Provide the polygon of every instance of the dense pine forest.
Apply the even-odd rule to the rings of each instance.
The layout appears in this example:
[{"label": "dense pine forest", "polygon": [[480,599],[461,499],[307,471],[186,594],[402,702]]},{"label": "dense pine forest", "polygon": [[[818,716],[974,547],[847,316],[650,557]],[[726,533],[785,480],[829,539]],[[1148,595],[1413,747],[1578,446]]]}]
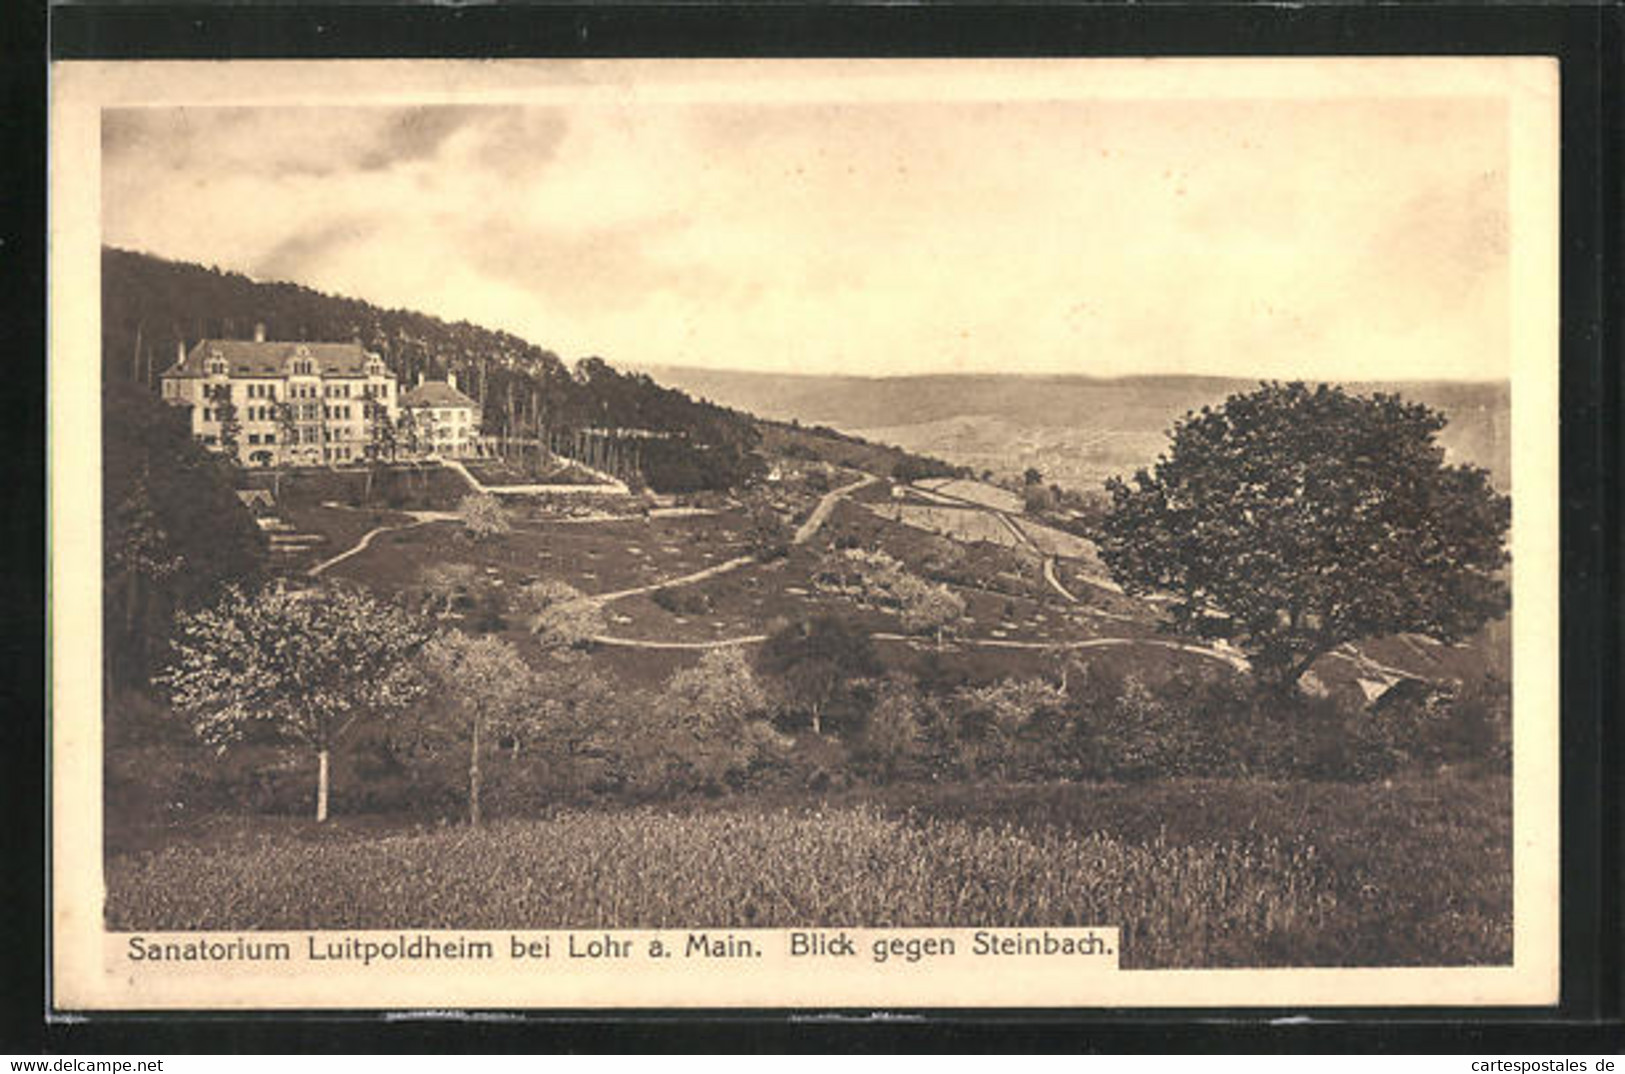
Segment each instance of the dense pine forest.
[{"label": "dense pine forest", "polygon": [[268,340],[356,341],[381,356],[404,385],[456,375],[459,387],[483,406],[484,433],[501,441],[558,445],[584,442],[577,435],[595,429],[592,441],[623,470],[631,459],[652,487],[668,491],[734,487],[756,468],[757,427],[751,417],[659,385],[646,375],[619,372],[600,358],[588,357],[570,366],[554,352],[507,333],[324,293],[291,283],[259,283],[241,274],[105,247],[102,260],[103,380],[134,381],[154,389],[179,350],[205,338],[251,338],[257,325],[264,325]]}]

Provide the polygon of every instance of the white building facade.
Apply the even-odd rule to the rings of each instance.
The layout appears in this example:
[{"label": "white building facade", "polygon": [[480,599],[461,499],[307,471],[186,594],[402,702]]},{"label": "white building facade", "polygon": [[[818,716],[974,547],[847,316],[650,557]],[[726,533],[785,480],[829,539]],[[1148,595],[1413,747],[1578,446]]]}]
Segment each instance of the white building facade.
[{"label": "white building facade", "polygon": [[401,436],[418,454],[460,458],[482,455],[483,439],[480,432],[482,413],[478,403],[458,390],[455,372],[445,381],[422,382],[405,393],[399,402],[402,411]]},{"label": "white building facade", "polygon": [[162,398],[170,404],[190,407],[192,435],[207,447],[222,451],[235,431],[237,460],[245,466],[342,464],[365,460],[369,443],[381,447],[392,442],[401,402],[397,382],[380,357],[353,343],[266,342],[259,330],[255,340],[204,340],[178,356],[176,364],[162,374]]}]

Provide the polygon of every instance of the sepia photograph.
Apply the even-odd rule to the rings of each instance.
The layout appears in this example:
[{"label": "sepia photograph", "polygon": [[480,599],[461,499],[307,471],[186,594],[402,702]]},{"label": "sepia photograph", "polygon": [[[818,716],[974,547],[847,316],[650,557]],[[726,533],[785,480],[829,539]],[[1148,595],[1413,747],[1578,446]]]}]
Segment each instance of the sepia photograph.
[{"label": "sepia photograph", "polygon": [[1556,74],[1546,60],[1447,59],[58,63],[53,89],[53,494],[56,502],[53,809],[56,988],[64,1006],[666,1005],[1553,1002],[1557,1001]]}]

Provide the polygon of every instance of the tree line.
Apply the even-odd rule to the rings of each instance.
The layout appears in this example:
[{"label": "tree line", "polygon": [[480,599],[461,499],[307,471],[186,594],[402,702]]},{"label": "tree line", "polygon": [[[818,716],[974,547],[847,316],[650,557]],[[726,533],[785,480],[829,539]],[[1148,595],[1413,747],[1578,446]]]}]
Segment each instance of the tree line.
[{"label": "tree line", "polygon": [[263,325],[268,340],[354,342],[381,356],[406,391],[420,379],[442,380],[455,373],[459,388],[482,406],[482,434],[519,452],[548,444],[569,454],[577,432],[592,431],[595,451],[620,440],[637,444],[617,453],[636,456],[656,489],[672,491],[730,487],[756,470],[759,435],[752,417],[660,385],[644,374],[622,372],[595,355],[569,365],[552,351],[505,332],[323,293],[292,283],[259,283],[244,275],[113,248],[103,248],[103,380],[135,382],[155,391],[163,372],[175,362],[179,350],[205,338],[250,338]]}]

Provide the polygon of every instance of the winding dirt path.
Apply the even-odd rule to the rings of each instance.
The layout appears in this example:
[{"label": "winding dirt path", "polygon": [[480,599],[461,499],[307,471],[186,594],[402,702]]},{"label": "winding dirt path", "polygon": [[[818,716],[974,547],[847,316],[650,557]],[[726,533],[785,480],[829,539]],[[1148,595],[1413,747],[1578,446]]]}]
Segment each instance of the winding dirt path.
[{"label": "winding dirt path", "polygon": [[1353,665],[1360,673],[1387,686],[1391,686],[1403,679],[1413,679],[1424,682],[1428,680],[1423,676],[1384,664],[1359,651],[1349,644],[1345,644],[1329,652],[1326,656],[1343,660]]},{"label": "winding dirt path", "polygon": [[632,649],[655,650],[703,651],[760,643],[766,640],[767,635],[750,635],[700,642],[660,641],[624,638],[607,635],[598,635],[591,638],[594,643],[606,646]]},{"label": "winding dirt path", "polygon": [[[1044,549],[1014,515],[1000,508],[971,499],[913,484],[908,487],[914,492],[943,505],[978,511],[994,516],[1021,546],[1029,550],[1041,559],[1044,581],[1068,602],[1075,605],[1084,603],[1060,582],[1054,567],[1058,557]],[[1112,591],[1121,592],[1115,585],[1091,582]]]},{"label": "winding dirt path", "polygon": [[600,594],[589,594],[586,599],[598,604],[602,604],[632,596],[699,582],[749,565],[755,561],[755,557],[746,555],[734,558],[692,573],[665,579],[639,586]]},{"label": "winding dirt path", "polygon": [[328,559],[314,565],[308,569],[307,576],[317,577],[333,566],[358,554],[366,549],[375,537],[384,533],[408,529],[433,522],[457,519],[457,515],[445,512],[410,512],[413,520],[403,523],[398,523],[377,527],[365,533],[354,546]]},{"label": "winding dirt path", "polygon": [[[630,588],[589,596],[589,600],[601,605],[627,597],[700,582],[744,567],[756,562],[755,557],[747,555],[734,558],[699,571]],[[864,474],[860,479],[833,490],[823,496],[814,510],[794,535],[793,543],[802,544],[811,539],[827,520],[836,503],[849,494],[878,480],[874,475]],[[762,638],[754,637],[744,639],[734,639],[713,643],[650,643],[633,647],[700,648],[714,648],[730,644],[742,644]],[[631,639],[599,638],[607,644],[627,644]]]},{"label": "winding dirt path", "polygon": [[[1136,645],[1149,645],[1218,660],[1245,672],[1250,663],[1238,653],[1164,639],[1121,636],[1097,638],[1068,642],[1044,642],[986,638],[958,638],[956,646],[1025,650],[1075,650]],[[666,641],[599,635],[592,640],[605,646],[651,650],[702,651],[760,643],[767,635],[754,634],[703,641]],[[702,581],[753,563],[754,557],[742,556],[694,573],[587,598],[603,605],[622,598]],[[801,545],[811,539],[825,523],[837,503],[846,496],[879,480],[874,475],[864,474],[860,479],[826,493],[795,535],[794,542]],[[1029,535],[1002,511],[961,501],[993,514],[1017,537],[1042,557],[1045,580],[1072,604],[1082,604],[1060,582],[1054,571],[1054,557],[1045,555]],[[914,636],[882,632],[871,634],[872,640],[893,643],[914,643],[922,640]]]},{"label": "winding dirt path", "polygon": [[1059,579],[1055,569],[1056,557],[1052,556],[1045,556],[1043,560],[1043,575],[1048,584],[1070,603],[1076,604],[1081,603],[1078,598],[1065,588]]},{"label": "winding dirt path", "polygon": [[822,497],[814,510],[798,529],[793,539],[793,544],[804,544],[814,536],[825,522],[839,500],[852,493],[875,483],[879,479],[872,474],[863,474],[858,480],[830,491]]},{"label": "winding dirt path", "polygon": [[459,459],[441,458],[441,464],[461,476],[474,492],[499,496],[536,495],[581,495],[594,493],[604,495],[630,495],[630,490],[624,482],[579,463],[574,464],[602,478],[604,483],[596,485],[538,484],[499,486],[486,486],[475,477]]},{"label": "winding dirt path", "polygon": [[[952,646],[1038,651],[1043,650],[1061,650],[1068,651],[1140,645],[1152,646],[1191,654],[1219,661],[1245,672],[1251,666],[1241,654],[1163,639],[1126,637],[1107,637],[1068,642],[1039,642],[1001,639],[973,638],[958,638]],[[705,641],[660,641],[600,635],[593,638],[596,643],[614,647],[652,650],[702,651],[761,643],[768,637],[762,633]],[[917,636],[877,631],[869,636],[873,641],[892,643],[928,643],[928,639]]]}]

